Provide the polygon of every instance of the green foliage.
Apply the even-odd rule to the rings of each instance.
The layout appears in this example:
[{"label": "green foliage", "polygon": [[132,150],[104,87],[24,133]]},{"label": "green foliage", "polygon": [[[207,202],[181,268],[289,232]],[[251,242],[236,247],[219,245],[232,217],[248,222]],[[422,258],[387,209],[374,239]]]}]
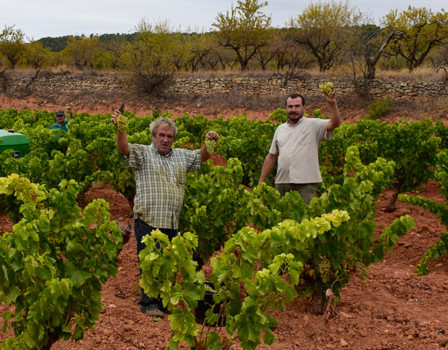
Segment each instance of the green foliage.
[{"label": "green foliage", "polygon": [[88,38],[83,35],[79,38],[70,35],[67,42],[67,46],[64,50],[70,58],[73,64],[76,68],[81,70],[87,68],[93,68],[97,59],[99,55],[99,39],[96,35]]},{"label": "green foliage", "polygon": [[[58,52],[62,51],[67,47],[67,43],[69,39],[69,36],[62,36],[60,37],[48,37],[40,38],[37,42],[41,43],[44,48],[52,52]],[[127,34],[123,34],[116,33],[112,34],[103,34],[99,35],[99,42],[104,45],[114,41],[119,42],[131,42],[135,40],[135,33]],[[74,36],[76,39],[80,39],[80,36]]]},{"label": "green foliage", "polygon": [[395,165],[395,180],[393,186],[395,190],[395,194],[388,206],[390,210],[394,210],[396,197],[399,193],[410,191],[420,186],[429,180],[433,175],[432,168],[435,164],[437,151],[440,141],[439,137],[434,137],[435,127],[431,118],[421,121],[411,122],[404,120],[390,124],[376,120],[365,119],[353,125],[342,125],[335,130],[333,138],[323,143],[319,151],[322,165],[329,164],[330,166],[322,171],[324,177],[340,176],[343,163],[342,159],[346,148],[350,145],[358,145],[362,161],[366,163],[371,163],[379,157],[394,161]]},{"label": "green foliage", "polygon": [[351,39],[354,33],[353,28],[361,24],[363,19],[363,14],[355,8],[351,8],[348,2],[316,2],[309,5],[301,14],[292,18],[289,23],[291,28],[298,29],[292,32],[292,40],[300,46],[305,48],[309,53],[313,55],[319,66],[320,71],[326,71],[333,67],[346,48],[348,44],[352,42]]},{"label": "green foliage", "polygon": [[170,59],[172,52],[175,51],[173,41],[172,30],[167,22],[160,22],[152,24],[143,19],[137,25],[136,41],[127,44],[123,55],[126,68],[133,73],[133,80],[138,92],[149,94],[159,94],[168,86],[172,79],[175,67]]},{"label": "green foliage", "polygon": [[13,174],[6,178],[0,178],[0,194],[7,197],[14,196],[23,204],[19,207],[23,218],[13,227],[13,233],[6,232],[0,238],[0,261],[2,268],[0,275],[0,301],[15,307],[3,312],[3,333],[11,326],[14,330],[15,336],[5,340],[0,347],[4,349],[38,349],[49,346],[60,339],[81,340],[87,328],[92,329],[102,309],[101,296],[102,285],[112,276],[116,276],[118,272],[117,250],[121,249],[122,239],[120,230],[115,222],[111,221],[107,203],[101,198],[87,205],[82,213],[75,200],[80,187],[73,181],[62,181],[58,189],[46,190],[44,186],[31,183],[26,179]]},{"label": "green foliage", "polygon": [[439,119],[435,124],[435,130],[434,134],[439,138],[440,138],[440,143],[439,147],[442,149],[448,149],[448,127],[445,126],[444,121],[443,119]]},{"label": "green foliage", "polygon": [[[338,296],[341,290],[349,281],[351,272],[359,273],[364,279],[370,265],[382,261],[387,253],[392,250],[399,237],[414,227],[414,221],[407,215],[396,219],[393,224],[385,228],[377,240],[375,233],[376,201],[383,190],[393,179],[393,163],[380,158],[370,165],[362,165],[357,147],[350,147],[347,152],[343,184],[328,185],[325,193],[311,201],[309,206],[305,205],[298,194],[294,192],[281,197],[278,192],[263,183],[239,197],[239,216],[230,215],[222,221],[232,224],[245,222],[246,226],[233,233],[211,260],[212,271],[210,277],[211,287],[206,284],[203,271],[197,269],[194,255],[202,238],[190,232],[180,235],[169,242],[167,236],[157,231],[144,238],[147,247],[140,255],[142,274],[141,284],[148,296],[155,297],[160,293],[164,303],[172,312],[170,318],[173,335],[169,346],[177,347],[182,340],[191,346],[221,347],[236,335],[244,348],[255,349],[264,333],[264,343],[271,344],[276,339],[271,330],[278,324],[275,318],[267,315],[273,310],[283,310],[286,303],[294,300],[298,291],[302,297],[331,290]],[[206,313],[206,322],[198,328],[193,312],[207,290],[214,292],[214,304]],[[219,319],[224,319],[227,337],[207,327],[205,323],[213,324]],[[200,214],[203,221],[217,221],[219,210],[219,204],[204,215]],[[161,247],[156,247],[155,239],[159,241]],[[229,182],[239,179],[229,178]]]},{"label": "green foliage", "polygon": [[179,224],[179,231],[195,233],[199,238],[199,243],[194,256],[201,266],[208,261],[211,255],[221,247],[228,238],[246,223],[238,220],[241,205],[244,201],[245,192],[242,183],[243,172],[241,162],[237,159],[228,159],[227,167],[217,166],[208,167],[203,165],[204,169],[200,172],[188,173],[183,206]]},{"label": "green foliage", "polygon": [[35,69],[39,69],[45,66],[48,62],[49,50],[46,48],[44,48],[41,42],[32,42],[27,46],[26,55],[26,63]]},{"label": "green foliage", "polygon": [[269,43],[271,32],[267,30],[271,27],[271,17],[266,15],[260,10],[269,3],[256,0],[238,0],[236,6],[231,5],[231,10],[225,14],[219,13],[213,26],[218,29],[217,36],[218,43],[225,48],[230,48],[234,51],[236,58],[240,65],[242,71],[246,70],[249,63],[260,50]]},{"label": "green foliage", "polygon": [[380,67],[387,70],[397,71],[401,71],[399,70],[406,68],[406,61],[403,57],[392,55],[394,56],[390,56],[386,61],[386,59],[382,60],[382,65],[381,63]]},{"label": "green foliage", "polygon": [[216,152],[221,155],[227,160],[231,158],[239,158],[243,167],[243,184],[250,187],[258,183],[264,159],[270,146],[275,130],[278,125],[269,121],[265,122],[257,120],[249,121],[245,115],[234,117],[221,122],[212,122],[210,127],[220,134],[220,139],[216,147]]},{"label": "green foliage", "polygon": [[280,122],[281,123],[286,123],[284,122],[288,121],[288,116],[286,110],[283,108],[278,108],[270,114],[269,113],[269,118],[274,121]]},{"label": "green foliage", "polygon": [[[275,339],[272,329],[278,324],[274,317],[268,315],[268,310],[283,310],[285,303],[292,301],[296,295],[294,286],[298,284],[302,265],[291,252],[303,250],[319,235],[347,220],[348,216],[343,212],[335,212],[331,214],[301,223],[286,221],[275,228],[258,233],[252,228],[243,228],[227,241],[223,253],[212,260],[213,273],[210,279],[215,287],[214,301],[223,305],[217,314],[211,309],[206,312],[209,324],[216,322],[222,313],[225,314],[226,326],[225,330],[231,337],[236,334],[244,349],[253,349],[260,344],[261,332],[266,344],[272,344]],[[147,246],[140,254],[142,273],[141,285],[149,296],[154,297],[161,293],[163,303],[173,312],[169,317],[173,334],[169,346],[177,347],[181,340],[192,346],[199,344],[212,348],[221,348],[226,338],[221,338],[219,333],[203,326],[199,329],[195,321],[193,311],[204,296],[206,289],[204,272],[196,271],[192,256],[198,241],[197,237],[190,233],[175,237],[171,243],[166,236],[157,230],[145,237],[143,241]],[[159,241],[160,247],[156,247],[155,240]]]},{"label": "green foliage", "polygon": [[[383,67],[390,69],[406,67],[412,70],[431,60],[431,54],[446,44],[447,30],[447,11],[434,12],[430,9],[410,7],[400,12],[394,10],[384,17],[380,27],[374,24],[370,15],[362,12],[347,2],[322,2],[312,3],[300,13],[292,11],[290,20],[283,28],[273,28],[270,15],[262,12],[269,2],[254,0],[238,0],[226,12],[218,13],[213,24],[214,30],[199,33],[196,28],[188,28],[183,32],[170,26],[166,20],[150,24],[144,19],[135,25],[135,32],[127,34],[77,35],[41,38],[28,44],[24,42],[25,33],[12,27],[5,27],[4,36],[8,45],[2,45],[0,37],[0,55],[5,63],[13,67],[18,64],[37,69],[44,67],[56,68],[64,63],[82,69],[89,67],[97,69],[134,72],[134,81],[141,92],[158,93],[157,88],[163,88],[168,85],[175,71],[222,70],[238,68],[243,70],[256,69],[289,72],[311,68],[316,61],[321,71],[326,71],[337,66],[352,66],[355,79],[360,72],[367,81],[375,78],[375,67],[382,59]],[[360,86],[354,82],[355,88]]]},{"label": "green foliage", "polygon": [[[164,302],[172,309],[171,320],[173,335],[170,346],[174,347],[181,342],[219,347],[223,339],[210,328],[196,326],[193,311],[204,297],[205,291],[215,291],[214,302],[221,307],[206,312],[207,322],[213,323],[224,315],[228,337],[237,336],[245,347],[253,349],[264,335],[264,343],[271,344],[274,340],[272,329],[277,322],[268,312],[283,309],[284,305],[298,294],[303,297],[324,294],[328,288],[338,297],[354,272],[365,278],[370,265],[381,261],[393,248],[399,237],[413,227],[413,220],[408,216],[398,218],[381,232],[376,232],[375,214],[378,197],[386,187],[399,184],[402,191],[418,186],[431,176],[438,145],[445,132],[440,123],[434,126],[431,119],[418,122],[403,121],[392,124],[366,119],[353,125],[344,124],[337,128],[332,139],[322,143],[320,157],[324,181],[320,187],[319,196],[306,205],[296,191],[281,197],[278,191],[265,183],[256,186],[262,164],[278,123],[247,120],[245,115],[227,119],[221,118],[209,120],[200,115],[191,117],[187,114],[175,119],[178,130],[176,147],[199,148],[207,131],[214,130],[222,136],[214,149],[227,160],[227,167],[213,166],[207,161],[200,171],[188,174],[183,211],[180,218],[181,235],[170,242],[161,234],[156,236],[163,251],[153,250],[150,243],[141,260],[146,272],[141,282],[148,293],[159,293],[162,287]],[[114,189],[123,193],[131,201],[135,185],[134,173],[125,165],[116,145],[116,132],[108,114],[80,114],[68,123],[68,132],[57,135],[49,127],[53,122],[54,114],[44,111],[0,110],[0,121],[6,128],[13,127],[28,135],[32,152],[18,160],[6,153],[0,154],[0,174],[17,173],[47,187],[40,205],[22,205],[23,200],[8,194],[1,197],[2,211],[14,216],[17,229],[27,220],[46,220],[42,210],[52,214],[48,220],[68,242],[69,227],[80,234],[86,234],[84,229],[113,231],[106,213],[93,220],[93,215],[83,215],[72,201],[96,179],[109,182]],[[128,137],[131,143],[151,144],[149,124],[161,115],[155,110],[152,116],[137,117],[128,111],[124,111],[128,121]],[[211,257],[213,270],[209,286],[199,267]],[[34,222],[23,228],[30,237],[35,230]],[[71,250],[60,243],[53,251]],[[92,264],[95,254],[79,262]],[[54,260],[61,269],[70,262]],[[315,110],[313,117],[324,118],[320,110]],[[444,249],[441,242],[435,249],[441,254]],[[68,305],[75,299],[67,298],[61,304]],[[280,109],[272,113],[281,117],[284,110]],[[64,336],[71,337],[64,328]],[[68,257],[68,251],[59,256]],[[66,273],[75,273],[67,268]]]},{"label": "green foliage", "polygon": [[25,33],[18,29],[14,29],[14,26],[8,26],[4,25],[6,26],[0,34],[0,58],[2,57],[6,59],[10,67],[14,69],[19,62],[24,59],[24,55],[26,51],[25,40]]},{"label": "green foliage", "polygon": [[400,31],[401,35],[394,38],[390,50],[392,54],[401,57],[405,60],[407,68],[411,71],[421,66],[430,52],[436,48],[442,46],[446,43],[448,13],[443,9],[439,12],[433,13],[431,9],[424,8],[417,8],[409,5],[407,10],[400,13],[396,10],[392,10],[383,18],[382,23],[387,31]]},{"label": "green foliage", "polygon": [[[437,154],[437,162],[435,172],[435,178],[441,186],[441,193],[445,198],[445,202],[437,202],[432,199],[420,196],[400,195],[399,199],[405,202],[422,207],[440,218],[443,225],[448,228],[448,207],[446,203],[446,199],[448,199],[448,154],[446,150],[444,150]],[[437,259],[448,254],[448,233],[441,233],[440,240],[433,245],[427,250],[418,264],[415,272],[420,275],[429,274],[429,269],[428,264],[431,259]]]},{"label": "green foliage", "polygon": [[[303,278],[305,294],[323,293],[326,289],[331,288],[336,296],[349,279],[349,271],[356,270],[356,264],[361,263],[366,267],[383,259],[387,251],[391,250],[398,237],[413,228],[414,222],[408,215],[399,219],[382,233],[377,243],[374,230],[377,226],[375,219],[377,201],[384,188],[392,183],[394,163],[381,158],[367,165],[362,164],[358,149],[352,145],[347,151],[342,184],[323,183],[324,191],[321,196],[313,199],[305,211],[304,217],[312,218],[336,210],[346,210],[350,218],[348,222],[321,236],[318,241],[307,251],[308,257],[305,266],[306,273]],[[325,269],[325,279],[319,266],[327,261],[331,261],[331,266]]]}]

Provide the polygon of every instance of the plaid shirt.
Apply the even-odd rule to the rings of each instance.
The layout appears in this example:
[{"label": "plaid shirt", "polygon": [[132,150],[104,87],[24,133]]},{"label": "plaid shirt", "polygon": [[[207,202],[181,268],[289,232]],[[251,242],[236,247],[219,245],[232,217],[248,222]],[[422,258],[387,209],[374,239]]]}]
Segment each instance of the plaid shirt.
[{"label": "plaid shirt", "polygon": [[136,182],[136,194],[134,200],[134,218],[139,218],[152,227],[170,229],[177,229],[180,212],[182,208],[187,172],[199,170],[201,166],[201,155],[200,150],[191,151],[186,149],[174,148],[166,155],[160,154],[154,145],[130,144],[130,151],[129,156],[126,160],[126,164],[134,169]]}]

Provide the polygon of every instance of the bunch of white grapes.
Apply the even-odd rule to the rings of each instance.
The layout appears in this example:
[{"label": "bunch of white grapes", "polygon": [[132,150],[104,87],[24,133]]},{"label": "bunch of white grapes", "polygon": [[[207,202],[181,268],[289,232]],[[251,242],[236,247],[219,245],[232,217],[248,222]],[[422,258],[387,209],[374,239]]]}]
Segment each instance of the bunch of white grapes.
[{"label": "bunch of white grapes", "polygon": [[205,141],[206,148],[208,153],[211,154],[215,152],[216,141],[211,139],[206,138]]},{"label": "bunch of white grapes", "polygon": [[118,131],[124,132],[126,131],[128,122],[128,118],[120,114],[115,119],[115,124],[117,128]]},{"label": "bunch of white grapes", "polygon": [[334,84],[330,82],[325,82],[327,83],[321,84],[319,85],[319,89],[320,89],[325,92],[326,95],[330,97],[333,97],[334,93]]}]

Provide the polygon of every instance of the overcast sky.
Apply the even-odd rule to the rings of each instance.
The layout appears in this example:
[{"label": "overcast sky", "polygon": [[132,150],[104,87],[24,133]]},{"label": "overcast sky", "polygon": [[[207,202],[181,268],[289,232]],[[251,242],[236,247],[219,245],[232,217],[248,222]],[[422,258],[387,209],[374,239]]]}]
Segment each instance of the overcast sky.
[{"label": "overcast sky", "polygon": [[[0,0],[0,29],[11,26],[24,32],[27,39],[37,40],[43,37],[55,37],[67,35],[74,35],[107,34],[118,33],[122,34],[135,32],[135,27],[143,18],[150,23],[154,23],[166,20],[173,29],[186,31],[190,28],[196,31],[210,31],[218,13],[224,13],[231,8],[231,4],[237,4],[237,0],[173,0],[78,0],[74,1],[54,0]],[[381,18],[392,10],[404,11],[410,3],[415,7],[426,7],[435,12],[448,8],[446,0],[353,0],[348,3],[374,18],[378,25]],[[272,17],[272,26],[277,27],[283,27],[288,20],[299,15],[312,1],[286,0],[268,0],[268,6],[263,8],[263,12]]]}]

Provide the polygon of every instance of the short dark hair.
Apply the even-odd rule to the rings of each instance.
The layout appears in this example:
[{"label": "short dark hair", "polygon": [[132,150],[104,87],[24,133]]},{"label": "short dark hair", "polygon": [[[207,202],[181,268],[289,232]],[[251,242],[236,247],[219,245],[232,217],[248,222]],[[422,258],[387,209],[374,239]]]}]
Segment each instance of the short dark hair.
[{"label": "short dark hair", "polygon": [[56,116],[64,116],[65,115],[63,111],[62,110],[58,110],[56,113]]},{"label": "short dark hair", "polygon": [[304,96],[298,93],[294,93],[290,94],[287,98],[288,100],[289,98],[294,99],[300,97],[302,101],[302,105],[304,106],[305,104],[305,100]]}]

